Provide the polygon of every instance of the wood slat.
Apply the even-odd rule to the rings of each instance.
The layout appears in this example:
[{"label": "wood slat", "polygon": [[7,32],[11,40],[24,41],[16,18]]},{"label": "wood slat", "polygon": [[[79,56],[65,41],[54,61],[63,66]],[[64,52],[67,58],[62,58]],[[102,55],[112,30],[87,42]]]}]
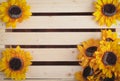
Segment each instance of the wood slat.
[{"label": "wood slat", "polygon": [[[50,29],[48,28],[55,29],[70,29],[70,28],[74,29],[77,28],[75,29],[80,28],[105,28],[106,26],[101,27],[97,24],[96,20],[95,22],[93,16],[50,16],[52,17],[48,16],[40,16],[38,17],[32,17],[28,20],[20,24],[18,24],[17,29]],[[119,24],[118,25],[114,25],[110,28],[115,28],[119,26]]]},{"label": "wood slat", "polygon": [[[66,79],[62,78],[54,79],[50,79],[44,78],[46,79],[27,79],[22,81],[77,81],[74,79]],[[10,80],[0,80],[1,81],[12,81]]]},{"label": "wood slat", "polygon": [[[2,28],[0,28],[0,35],[1,33],[5,33],[5,29]],[[5,45],[0,45],[0,49],[2,48],[5,48]],[[0,23],[1,24],[1,23]],[[0,51],[1,51],[1,50]]]},{"label": "wood slat", "polygon": [[[92,12],[94,10],[93,3],[94,0],[28,0],[27,1],[30,5],[31,7],[31,11],[34,12]],[[1,0],[0,1],[1,2],[3,2],[4,1],[4,2],[8,0]],[[86,4],[83,4],[84,3]]]},{"label": "wood slat", "polygon": [[[27,0],[27,3],[29,3],[31,7],[31,11],[34,12],[92,12],[94,10],[93,3],[94,0]],[[1,2],[3,2],[4,1],[4,2],[8,0],[1,0],[0,1]],[[83,4],[84,3],[86,4]]]},{"label": "wood slat", "polygon": [[[17,29],[78,29],[83,28],[85,29],[92,28],[90,29],[95,28],[105,28],[105,26],[102,26],[102,27],[98,25],[96,21],[94,21],[94,17],[92,16],[32,16],[31,18],[26,21],[23,22],[19,24],[17,24]],[[118,25],[114,25],[110,28],[116,28],[120,26],[119,22]],[[2,26],[2,24],[0,24],[1,27],[4,28],[5,28],[5,25]]]},{"label": "wood slat", "polygon": [[[92,12],[94,10],[93,3],[94,0],[27,0],[28,2],[29,4],[30,2],[31,7],[31,11],[34,12]],[[86,4],[83,4],[84,3]]]},{"label": "wood slat", "polygon": [[90,38],[100,38],[100,32],[44,32],[38,33],[40,32],[36,33],[35,32],[31,33],[30,32],[28,33],[16,33],[8,32],[10,33],[5,32],[7,33],[1,33],[0,36],[0,45],[75,45],[79,44],[79,43],[84,41]]},{"label": "wood slat", "polygon": [[[31,61],[77,61],[77,57],[78,51],[76,48],[50,48],[52,49],[48,48],[42,48],[44,49],[39,48],[41,49],[23,49],[30,52],[32,57],[33,57],[33,60]],[[6,49],[0,49],[0,53],[4,50]]]},{"label": "wood slat", "polygon": [[[61,78],[66,79],[73,79],[74,77],[75,72],[82,70],[83,69],[79,66],[31,66],[30,65],[29,70],[26,75],[26,78],[31,78],[35,79],[36,78],[40,79],[45,78],[50,78],[48,79],[52,78],[56,79],[55,78],[57,79],[59,78],[63,79]],[[6,77],[2,74],[4,73],[0,73],[0,77],[1,75],[3,79],[4,78]]]},{"label": "wood slat", "polygon": [[77,61],[77,57],[76,59],[78,53],[77,49],[73,48],[70,48],[66,49],[68,48],[64,49],[66,48],[62,49],[56,48],[57,49],[53,48],[55,49],[51,48],[52,49],[48,48],[49,49],[45,48],[47,49],[28,49],[26,50],[30,51],[33,57],[33,61]]}]

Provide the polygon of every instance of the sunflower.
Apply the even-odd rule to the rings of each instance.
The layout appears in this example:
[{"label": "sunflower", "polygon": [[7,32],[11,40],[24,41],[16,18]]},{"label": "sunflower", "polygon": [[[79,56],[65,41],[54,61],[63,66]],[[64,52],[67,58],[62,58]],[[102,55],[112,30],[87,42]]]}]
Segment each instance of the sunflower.
[{"label": "sunflower", "polygon": [[9,0],[6,2],[4,2],[0,4],[0,19],[4,22],[6,23],[6,27],[8,27],[12,26],[12,28],[15,28],[16,27],[16,23],[19,22],[21,22],[26,19],[30,17],[28,16],[31,16],[30,7],[27,3],[26,0]]},{"label": "sunflower", "polygon": [[31,65],[31,61],[30,61],[32,58],[29,52],[27,52],[23,50],[18,46],[17,45],[16,49],[10,48],[8,48],[2,52],[2,57],[0,61],[0,71],[3,71],[6,76],[8,77],[6,78],[11,78],[15,80],[22,80],[26,78],[26,76],[25,75],[28,69],[28,65],[29,67]]},{"label": "sunflower", "polygon": [[78,81],[88,81],[86,80],[85,80],[83,76],[81,71],[77,72],[75,74],[75,79]]},{"label": "sunflower", "polygon": [[100,25],[105,25],[109,27],[113,24],[116,24],[116,20],[120,20],[120,4],[119,0],[97,0],[94,5],[95,5],[95,12],[92,14],[95,16],[95,20],[98,21],[99,25],[102,26]]},{"label": "sunflower", "polygon": [[[101,81],[118,81],[120,80],[116,79],[114,75],[113,74],[111,78],[107,77],[105,77],[103,76],[105,75],[101,76]],[[104,78],[103,79],[103,77],[104,77]]]},{"label": "sunflower", "polygon": [[101,71],[102,70],[99,70],[95,72],[92,76],[88,76],[88,80],[91,81],[119,81],[116,77],[115,79],[114,73],[111,78],[105,76]]},{"label": "sunflower", "polygon": [[88,80],[91,81],[102,81],[100,80],[102,76],[103,78],[104,76],[103,77],[101,71],[100,70],[96,70],[92,76],[88,76]]},{"label": "sunflower", "polygon": [[89,81],[88,78],[88,77],[93,75],[94,71],[93,69],[88,66],[84,68],[82,72],[80,71],[75,73],[75,79],[79,81]]},{"label": "sunflower", "polygon": [[102,40],[107,42],[111,42],[118,41],[120,40],[118,37],[117,33],[115,32],[110,31],[112,30],[102,30]]},{"label": "sunflower", "polygon": [[[120,53],[119,49],[120,51],[120,46],[115,42],[107,42],[103,45],[100,45],[99,50],[96,51],[94,55],[95,55],[95,59],[97,60],[95,60],[99,69],[103,71],[102,72],[106,77],[111,78],[113,73],[115,74],[115,77],[120,75]],[[95,66],[90,66],[93,67]]]},{"label": "sunflower", "polygon": [[77,46],[80,53],[78,55],[78,61],[79,59],[81,61],[80,66],[81,64],[83,68],[84,67],[88,66],[90,61],[93,57],[94,52],[96,51],[99,45],[99,40],[91,39],[88,40],[82,43],[82,45],[79,45]]}]

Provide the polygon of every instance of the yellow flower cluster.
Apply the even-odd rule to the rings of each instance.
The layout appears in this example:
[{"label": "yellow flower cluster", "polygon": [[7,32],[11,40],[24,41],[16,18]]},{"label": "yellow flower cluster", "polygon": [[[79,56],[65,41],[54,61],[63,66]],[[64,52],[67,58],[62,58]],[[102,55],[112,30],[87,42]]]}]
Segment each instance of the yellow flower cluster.
[{"label": "yellow flower cluster", "polygon": [[80,45],[78,45],[78,49],[80,53],[79,53],[77,57],[80,63],[79,63],[83,68],[83,70],[79,72],[75,73],[75,78],[79,81],[120,81],[120,46],[119,44],[120,40],[117,36],[117,33],[115,32],[110,31],[112,30],[102,30],[101,33],[101,39],[90,39],[86,41],[85,41]]},{"label": "yellow flower cluster", "polygon": [[28,66],[32,65],[31,64],[32,57],[31,57],[30,53],[24,50],[23,50],[18,46],[17,45],[16,49],[12,48],[8,48],[2,52],[2,58],[0,60],[0,71],[3,71],[4,73],[7,77],[8,78],[10,78],[14,80],[24,80],[26,77],[26,73],[28,69]]},{"label": "yellow flower cluster", "polygon": [[95,7],[95,12],[92,14],[95,16],[95,20],[97,21],[100,26],[105,25],[109,27],[113,24],[116,24],[118,19],[119,21],[120,19],[120,4],[119,0],[98,0],[94,3]]},{"label": "yellow flower cluster", "polygon": [[7,0],[7,2],[2,2],[0,5],[0,17],[1,21],[5,22],[6,23],[6,27],[10,27],[15,28],[17,23],[19,22],[19,23],[26,19],[28,19],[32,14],[30,11],[30,7],[27,3],[26,0]]}]

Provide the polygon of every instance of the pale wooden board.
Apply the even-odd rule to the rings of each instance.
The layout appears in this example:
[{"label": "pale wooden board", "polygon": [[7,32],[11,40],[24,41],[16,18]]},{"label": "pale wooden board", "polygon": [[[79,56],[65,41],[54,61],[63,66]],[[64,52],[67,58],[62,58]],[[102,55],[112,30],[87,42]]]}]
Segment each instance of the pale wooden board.
[{"label": "pale wooden board", "polygon": [[[30,65],[29,70],[26,75],[26,78],[57,78],[55,79],[59,78],[63,79],[62,78],[64,79],[65,77],[67,80],[67,78],[71,79],[75,78],[74,77],[75,72],[77,72],[83,69],[79,66],[31,66]],[[0,74],[4,79],[5,77],[3,73],[0,73]]]},{"label": "pale wooden board", "polygon": [[[90,32],[68,32],[70,33],[64,32],[66,33],[60,32],[62,33],[58,32],[52,33],[48,32],[40,33],[41,32],[33,33],[8,33],[0,32],[0,51],[2,51],[1,48],[4,49],[4,46],[7,44],[20,45],[76,45],[85,40],[92,37],[93,38],[100,38],[100,33]],[[32,16],[30,19],[22,23],[17,25],[17,29],[85,29],[89,28],[90,29],[97,28],[102,29],[100,28],[105,28],[105,26],[100,27],[94,20],[94,17],[92,16]],[[93,2],[94,0],[27,0],[28,2],[31,6],[31,10],[32,12],[43,13],[64,13],[68,12],[72,13],[77,12],[81,13],[82,12],[92,12],[94,11]],[[34,78],[24,81],[75,81],[74,78],[74,73],[81,70],[81,67],[79,66],[30,66],[30,69],[28,73],[27,74],[27,78]],[[33,57],[33,61],[77,61],[76,56],[78,54],[76,48],[62,48],[64,49],[58,48],[53,49],[43,48],[45,49],[42,48],[38,49],[24,49],[31,52]],[[4,74],[2,73],[0,73],[0,81],[12,81],[10,80],[4,80],[2,79],[6,77],[2,75]],[[0,23],[0,29],[5,29],[5,25],[2,23]],[[117,28],[120,26],[119,22],[117,26],[114,26],[113,24],[112,28]],[[0,0],[0,2],[3,1],[5,0]],[[34,79],[35,78],[39,78],[36,80]]]},{"label": "pale wooden board", "polygon": [[118,37],[120,38],[120,28],[116,28],[116,32],[118,33]]},{"label": "pale wooden board", "polygon": [[[0,29],[0,34],[3,33],[5,33],[5,29],[1,28]],[[1,48],[5,48],[5,45],[0,45],[0,50],[1,52]]]},{"label": "pale wooden board", "polygon": [[[17,24],[17,28],[15,29],[82,29],[85,28],[83,29],[91,28],[91,29],[95,28],[93,29],[98,28],[96,29],[101,28],[99,29],[104,28],[109,28],[105,26],[99,26],[97,22],[95,20],[94,22],[94,17],[92,16],[32,16],[31,18],[21,23]],[[110,28],[118,28],[120,25],[120,23],[117,24],[119,25],[114,25]],[[5,28],[5,25],[2,26],[2,24],[0,24],[1,27],[4,28]]]},{"label": "pale wooden board", "polygon": [[[32,57],[33,57],[33,60],[31,61],[78,61],[77,58],[77,54],[79,53],[77,49],[75,48],[40,48],[34,49],[36,48],[33,48],[29,49],[23,49],[30,52]],[[4,50],[6,49],[0,49],[0,53]]]},{"label": "pale wooden board", "polygon": [[[23,81],[77,81],[74,79],[66,79],[62,78],[56,79],[50,79],[44,78],[46,79],[36,79],[38,80],[34,79],[22,80]],[[0,80],[1,81],[12,81],[10,80]]]},{"label": "pale wooden board", "polygon": [[117,29],[116,27],[116,32],[120,33],[120,27],[118,27]]},{"label": "pale wooden board", "polygon": [[[28,2],[29,4],[30,2],[31,7],[31,11],[34,12],[92,12],[94,10],[93,1],[95,0],[27,0]],[[82,4],[85,3],[87,4]]]},{"label": "pale wooden board", "polygon": [[[0,45],[0,59],[1,57],[1,53],[2,49],[5,49],[5,45]],[[5,33],[5,29],[0,28],[0,34],[3,33]],[[0,74],[0,81],[1,81],[3,77],[1,76],[1,72]]]},{"label": "pale wooden board", "polygon": [[1,33],[0,36],[0,45],[75,45],[79,44],[79,43],[84,41],[90,38],[96,38],[94,39],[100,38],[100,32],[44,32],[38,33],[40,32],[34,33],[36,32],[32,33],[17,33],[8,32],[4,33]]},{"label": "pale wooden board", "polygon": [[[94,10],[93,1],[95,0],[27,0],[28,4],[30,4],[31,7],[31,11],[34,12],[92,12]],[[0,0],[0,2],[7,1],[5,0]],[[83,4],[84,3],[86,4]]]}]

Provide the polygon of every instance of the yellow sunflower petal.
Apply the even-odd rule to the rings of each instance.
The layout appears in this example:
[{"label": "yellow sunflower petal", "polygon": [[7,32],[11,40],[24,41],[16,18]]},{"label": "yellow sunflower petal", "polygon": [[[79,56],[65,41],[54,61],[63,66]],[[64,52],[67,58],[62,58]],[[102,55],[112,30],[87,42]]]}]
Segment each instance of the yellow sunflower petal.
[{"label": "yellow sunflower petal", "polygon": [[107,4],[109,2],[106,2],[110,0],[102,0],[104,4]]},{"label": "yellow sunflower petal", "polygon": [[5,10],[5,8],[1,6],[0,7],[0,13],[3,13]]},{"label": "yellow sunflower petal", "polygon": [[7,2],[3,2],[1,5],[6,8],[8,8],[9,4]]},{"label": "yellow sunflower petal", "polygon": [[112,0],[113,4],[117,4],[118,2],[118,0]]},{"label": "yellow sunflower petal", "polygon": [[75,75],[75,79],[79,81],[84,81],[84,78],[82,76],[82,72],[76,72]]},{"label": "yellow sunflower petal", "polygon": [[[26,19],[27,19],[31,16],[30,7],[27,3],[26,0],[9,0],[6,2],[2,2],[0,6],[0,19],[4,22],[6,23],[6,27],[9,27],[16,28],[16,26],[17,22],[21,22]],[[19,7],[20,8],[22,12],[21,11],[21,16],[18,16],[19,14],[15,16],[9,14],[13,14],[8,12],[9,10],[7,9],[10,9],[14,6]]]},{"label": "yellow sunflower petal", "polygon": [[[105,40],[108,39],[108,38],[112,40],[113,41],[119,42],[119,40],[118,36],[116,32],[112,32],[111,30],[102,30],[102,41],[103,41],[110,42]],[[105,42],[103,42],[103,43],[104,43]]]},{"label": "yellow sunflower petal", "polygon": [[109,28],[112,24],[109,17],[107,20],[106,18],[106,24]]},{"label": "yellow sunflower petal", "polygon": [[[83,42],[81,45],[77,45],[78,49],[80,53],[78,55],[77,58],[78,58],[78,60],[83,61],[80,63],[82,67],[86,67],[86,66],[89,66],[89,64],[91,61],[92,58],[95,58],[93,57],[95,51],[92,53],[91,54],[86,53],[86,51],[90,53],[90,51],[87,51],[88,49],[91,48],[91,47],[94,48],[94,50],[97,50],[98,47],[99,45],[99,40],[97,39],[96,41],[95,39],[89,39],[89,40]],[[94,48],[95,47],[95,48]]]},{"label": "yellow sunflower petal", "polygon": [[[0,70],[4,72],[7,77],[15,80],[21,80],[25,79],[25,75],[28,69],[28,66],[30,66],[32,58],[28,58],[31,57],[29,52],[23,50],[18,46],[17,45],[16,49],[10,48],[7,49],[2,52],[2,56],[3,55],[0,61]],[[22,63],[20,64],[21,66],[17,68],[13,67],[13,65],[11,65],[13,62],[14,66],[15,66],[19,63]],[[20,62],[17,63],[17,61],[21,61]]]},{"label": "yellow sunflower petal", "polygon": [[111,3],[115,0],[107,0],[107,4],[113,4]]},{"label": "yellow sunflower petal", "polygon": [[16,52],[17,50],[18,52],[21,50],[20,46],[17,46],[16,48]]},{"label": "yellow sunflower petal", "polygon": [[5,14],[0,14],[0,18],[2,18],[4,15]]},{"label": "yellow sunflower petal", "polygon": [[104,25],[105,21],[104,18],[106,17],[102,16],[99,20],[99,25],[101,25],[99,26]]},{"label": "yellow sunflower petal", "polygon": [[9,17],[8,16],[4,16],[2,20],[4,21],[2,22],[8,22],[9,21]]},{"label": "yellow sunflower petal", "polygon": [[16,4],[16,0],[8,0],[8,2],[11,6],[12,5]]},{"label": "yellow sunflower petal", "polygon": [[[95,4],[95,12],[93,14],[95,17],[95,21],[97,21],[100,26],[105,25],[109,27],[113,25],[111,24],[117,24],[116,21],[116,20],[120,20],[120,16],[118,16],[120,13],[120,7],[119,9],[120,2],[117,0],[97,0],[97,2],[95,2],[94,6]],[[111,14],[112,13],[108,13],[111,15],[109,15],[102,11],[104,10],[102,10],[103,8],[106,4],[110,4],[115,6],[116,7],[116,11],[118,11]]]},{"label": "yellow sunflower petal", "polygon": [[9,27],[13,25],[11,24],[13,23],[10,22],[6,23],[6,25],[7,29]]},{"label": "yellow sunflower petal", "polygon": [[98,4],[101,5],[103,4],[102,0],[98,0]]},{"label": "yellow sunflower petal", "polygon": [[[105,42],[103,46],[101,43],[99,50],[98,49],[96,53],[95,51],[95,60],[98,62],[96,63],[99,69],[103,71],[101,72],[107,77],[111,78],[113,75],[112,73],[115,72],[119,72],[115,75],[119,75],[120,71],[119,69],[117,69],[118,64],[120,67],[120,58],[117,58],[120,56],[120,52],[117,50],[120,50],[120,48],[117,46],[119,46],[117,42],[106,42],[106,44]],[[112,59],[116,59],[118,60],[114,60],[114,65],[109,64],[109,63]],[[108,57],[107,55],[105,58],[106,52],[109,56],[110,54],[113,55],[114,53],[115,57],[111,56]],[[105,62],[104,58],[105,59],[109,59],[107,58],[111,58],[111,60],[108,60]],[[92,65],[91,66],[94,68]],[[105,63],[107,62],[107,64]]]}]

